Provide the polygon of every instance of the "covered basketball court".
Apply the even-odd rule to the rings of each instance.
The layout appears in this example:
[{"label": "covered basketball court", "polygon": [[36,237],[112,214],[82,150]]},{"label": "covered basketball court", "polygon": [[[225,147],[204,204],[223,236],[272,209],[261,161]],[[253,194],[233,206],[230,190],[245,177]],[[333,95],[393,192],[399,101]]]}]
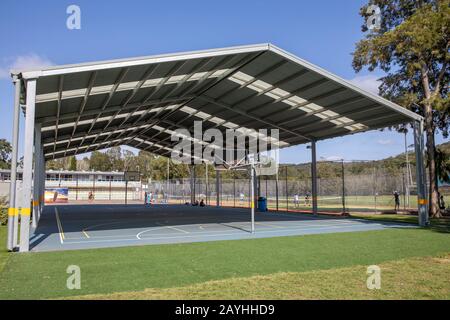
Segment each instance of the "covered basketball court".
[{"label": "covered basketball court", "polygon": [[150,206],[136,205],[65,205],[55,206],[46,206],[37,228],[32,230],[30,241],[30,250],[36,252],[115,247],[135,245],[170,244],[178,243],[263,238],[283,236],[291,236],[343,232],[351,232],[381,230],[391,228],[415,228],[409,224],[369,221],[361,219],[353,219],[288,213],[276,213],[270,212],[258,213],[255,217],[255,230],[252,234],[252,224],[249,218],[249,210],[241,208],[232,209],[211,206],[203,208],[181,205],[154,205]]},{"label": "covered basketball court", "polygon": [[[12,73],[15,86],[14,125],[8,237],[8,249],[13,250],[17,245],[22,253],[30,250],[30,217],[32,222],[31,242],[35,248],[37,242],[45,243],[45,239],[38,240],[40,230],[49,231],[47,239],[67,235],[72,227],[85,242],[94,236],[102,237],[99,230],[87,230],[90,220],[100,218],[92,208],[79,207],[72,217],[82,221],[71,227],[70,209],[44,207],[45,161],[121,145],[126,145],[163,156],[169,156],[177,143],[170,138],[176,129],[183,129],[192,134],[194,120],[203,122],[203,129],[216,128],[224,133],[227,129],[279,129],[278,147],[283,148],[307,143],[311,145],[312,164],[311,168],[313,213],[317,215],[317,190],[316,141],[407,123],[413,124],[415,136],[419,223],[422,227],[428,223],[423,162],[424,143],[422,117],[376,95],[366,92],[336,76],[270,44],[256,45],[71,65],[50,67],[39,70],[19,70]],[[100,227],[110,230],[105,237],[118,235],[109,232],[117,229],[146,231],[138,224],[162,223],[158,232],[144,232],[141,237],[155,239],[154,234],[172,232],[168,226],[189,232],[178,225],[176,210],[168,206],[157,208],[157,220],[149,208],[119,208],[112,206],[101,209],[106,212],[117,209],[119,223]],[[290,228],[301,229],[307,225],[296,225],[299,220],[303,223],[309,219],[325,226],[328,221],[317,217],[278,221],[274,225],[282,224],[280,231],[268,232],[275,214],[258,214],[254,222],[254,233],[248,233],[241,227],[229,228],[241,233],[241,237],[256,237],[266,235],[289,235]],[[24,160],[22,194],[16,194],[16,182],[19,118],[21,106],[25,114]],[[245,211],[207,207],[209,218],[221,220],[225,216],[238,224],[251,221],[249,210]],[[196,232],[205,228],[201,222],[189,221]],[[202,220],[202,215],[191,214],[189,218]],[[137,239],[126,241],[121,233],[123,244],[131,244]],[[128,218],[121,224],[120,214],[126,214]],[[149,215],[142,222],[137,214]],[[193,208],[183,207],[188,214]],[[191,160],[195,161],[195,155],[190,153]],[[196,141],[202,149],[206,146]],[[270,221],[264,224],[266,215]]]}]

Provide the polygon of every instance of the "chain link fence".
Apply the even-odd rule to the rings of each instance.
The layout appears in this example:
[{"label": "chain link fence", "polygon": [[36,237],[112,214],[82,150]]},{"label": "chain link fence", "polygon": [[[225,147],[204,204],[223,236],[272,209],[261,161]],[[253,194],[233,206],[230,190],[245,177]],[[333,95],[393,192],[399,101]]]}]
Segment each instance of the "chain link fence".
[{"label": "chain link fence", "polygon": [[[399,195],[400,206],[397,211],[411,212],[417,210],[417,197],[415,183],[415,168],[411,166],[399,169],[392,167],[386,167],[374,161],[322,161],[317,163],[317,172],[318,210],[325,213],[360,212],[374,213],[379,212],[393,212],[395,208],[395,192]],[[156,201],[178,204],[191,203],[191,189],[195,195],[195,199],[199,201],[203,199],[208,205],[216,205],[218,199],[219,206],[250,208],[250,174],[241,171],[237,172],[220,172],[219,186],[216,186],[216,178],[196,177],[192,186],[188,178],[163,181],[152,181],[144,186],[143,192],[148,191],[152,192]],[[258,176],[255,190],[259,190],[258,195],[266,198],[269,209],[281,211],[291,211],[312,212],[312,195],[311,164],[280,166],[277,176]]]}]

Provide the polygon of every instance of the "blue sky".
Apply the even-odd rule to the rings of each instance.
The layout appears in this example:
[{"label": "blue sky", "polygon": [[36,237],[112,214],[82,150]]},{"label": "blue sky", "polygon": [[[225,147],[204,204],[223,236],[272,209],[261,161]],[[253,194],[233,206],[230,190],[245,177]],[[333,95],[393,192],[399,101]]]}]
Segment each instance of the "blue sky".
[{"label": "blue sky", "polygon": [[[363,0],[326,0],[312,1],[306,0],[284,1],[205,1],[201,0],[181,1],[99,1],[63,1],[42,0],[38,1],[0,1],[0,106],[2,113],[0,120],[0,138],[12,139],[12,123],[13,88],[8,74],[9,68],[53,64],[63,64],[155,54],[270,42],[346,79],[351,80],[369,90],[375,90],[380,73],[354,72],[351,66],[351,54],[357,41],[363,37],[361,30],[362,19],[358,16],[359,8],[367,1]],[[397,154],[404,150],[403,135],[387,130],[366,133],[325,141],[318,143],[318,157],[329,158],[344,158],[348,160],[378,159]],[[295,163],[309,161],[309,153],[304,145],[283,150],[281,154],[281,161]],[[66,7],[76,3],[81,9],[81,30],[70,30],[66,28]],[[439,134],[436,142],[441,143],[445,140]],[[410,134],[407,139],[412,142]]]}]

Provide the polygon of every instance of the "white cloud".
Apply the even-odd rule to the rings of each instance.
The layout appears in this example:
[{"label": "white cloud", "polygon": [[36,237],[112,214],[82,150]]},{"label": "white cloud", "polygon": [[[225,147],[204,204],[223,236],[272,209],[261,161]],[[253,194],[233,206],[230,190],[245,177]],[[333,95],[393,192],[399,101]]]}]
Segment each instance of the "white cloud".
[{"label": "white cloud", "polygon": [[379,91],[378,88],[382,82],[378,80],[380,76],[372,75],[366,75],[362,76],[358,76],[348,81],[355,85],[361,88],[362,89],[377,95]]},{"label": "white cloud", "polygon": [[394,142],[392,140],[388,139],[384,140],[378,140],[377,143],[381,145],[392,145]]},{"label": "white cloud", "polygon": [[49,59],[45,58],[33,53],[26,55],[18,56],[14,58],[9,58],[3,59],[0,63],[0,79],[9,79],[11,70],[18,70],[16,71],[38,69],[42,67],[53,65],[53,64]]}]

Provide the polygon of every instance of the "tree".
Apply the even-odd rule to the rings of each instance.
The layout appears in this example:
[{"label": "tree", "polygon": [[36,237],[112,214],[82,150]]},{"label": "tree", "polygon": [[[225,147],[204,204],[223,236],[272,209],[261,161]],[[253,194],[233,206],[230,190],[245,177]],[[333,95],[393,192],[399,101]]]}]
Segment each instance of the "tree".
[{"label": "tree", "polygon": [[10,143],[5,139],[0,139],[0,169],[10,169],[11,165],[11,156],[12,148]]},{"label": "tree", "polygon": [[[449,113],[449,99],[448,95],[450,76],[449,66],[450,62],[449,46],[450,40],[450,0],[370,0],[368,4],[361,9],[360,15],[366,18],[371,14],[367,12],[369,5],[377,5],[381,10],[381,25],[379,29],[368,33],[365,38],[356,44],[356,49],[353,55],[353,68],[358,72],[364,67],[368,67],[369,72],[379,68],[387,74],[381,78],[381,85],[379,89],[381,95],[423,116],[427,140],[427,155],[429,166],[430,199],[429,214],[434,217],[439,217],[436,171],[436,162],[435,133],[437,129],[441,130],[446,138],[449,133],[450,120]],[[363,32],[369,30],[364,23]]]},{"label": "tree", "polygon": [[111,170],[125,171],[124,170],[124,162],[122,158],[122,151],[120,147],[112,147],[105,152],[111,164]]},{"label": "tree", "polygon": [[437,148],[436,153],[436,172],[437,178],[443,182],[450,183],[450,154],[445,152],[441,148]]},{"label": "tree", "polygon": [[71,156],[70,159],[69,166],[69,170],[74,171],[78,170],[77,169],[77,160],[75,156]]},{"label": "tree", "polygon": [[94,151],[91,153],[90,162],[90,168],[91,170],[100,171],[111,171],[112,169],[112,165],[110,160],[107,154],[99,151]]},{"label": "tree", "polygon": [[77,163],[77,170],[81,171],[85,171],[89,170],[89,159],[88,157],[84,157],[82,160],[78,160]]}]

